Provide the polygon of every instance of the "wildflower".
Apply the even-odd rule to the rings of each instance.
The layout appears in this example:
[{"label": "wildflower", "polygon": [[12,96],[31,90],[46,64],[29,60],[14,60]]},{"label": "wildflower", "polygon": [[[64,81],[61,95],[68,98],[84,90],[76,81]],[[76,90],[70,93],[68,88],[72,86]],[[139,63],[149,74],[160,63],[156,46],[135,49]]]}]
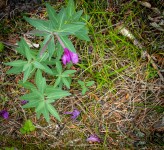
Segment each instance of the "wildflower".
[{"label": "wildflower", "polygon": [[71,119],[76,120],[79,115],[80,115],[80,111],[76,109],[75,109],[71,112],[65,112],[65,114],[70,114],[71,116],[72,114]]},{"label": "wildflower", "polygon": [[8,119],[9,115],[9,114],[6,110],[2,110],[1,112],[0,110],[0,117],[1,115],[4,119]]},{"label": "wildflower", "polygon": [[62,57],[62,61],[64,65],[65,65],[71,61],[72,61],[73,64],[77,64],[78,62],[78,55],[76,53],[72,52],[67,48],[64,48],[64,55]]},{"label": "wildflower", "polygon": [[91,134],[89,138],[87,138],[88,143],[89,142],[100,142],[100,141],[99,137],[95,134],[92,134],[92,136]]},{"label": "wildflower", "polygon": [[21,105],[24,105],[28,103],[28,100],[22,100],[21,103]]}]

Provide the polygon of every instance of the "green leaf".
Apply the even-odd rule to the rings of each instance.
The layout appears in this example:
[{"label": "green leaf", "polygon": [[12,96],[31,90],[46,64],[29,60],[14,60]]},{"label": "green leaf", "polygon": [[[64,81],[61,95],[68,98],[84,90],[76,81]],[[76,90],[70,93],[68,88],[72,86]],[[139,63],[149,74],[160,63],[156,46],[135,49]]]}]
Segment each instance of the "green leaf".
[{"label": "green leaf", "polygon": [[23,82],[25,82],[27,80],[31,73],[33,69],[32,64],[30,64],[26,70],[24,72]]},{"label": "green leaf", "polygon": [[18,81],[20,82],[18,83],[27,89],[30,89],[28,90],[32,89],[36,89],[36,87],[31,83],[27,81],[24,83],[22,81]]},{"label": "green leaf", "polygon": [[54,99],[58,99],[71,95],[70,93],[66,91],[61,90],[59,91],[54,91],[54,93],[48,94],[47,97],[49,99],[53,98]]},{"label": "green leaf", "polygon": [[47,103],[46,104],[47,108],[50,113],[58,120],[61,121],[60,117],[57,111],[56,110],[51,104]]},{"label": "green leaf", "polygon": [[6,72],[8,74],[18,74],[23,71],[23,66],[19,67],[13,67]]},{"label": "green leaf", "polygon": [[46,50],[50,42],[53,37],[50,33],[49,35],[45,36],[44,39],[43,43],[42,44],[38,54],[39,54],[38,57],[43,56],[41,55],[45,55],[42,53],[46,52]]},{"label": "green leaf", "polygon": [[62,66],[60,61],[57,61],[56,64],[56,69],[59,74],[63,73],[62,72]]},{"label": "green leaf", "polygon": [[18,67],[20,67],[26,64],[28,62],[26,61],[21,60],[17,60],[15,61],[10,62],[6,63],[3,63],[6,65]]},{"label": "green leaf", "polygon": [[42,101],[40,102],[39,103],[35,110],[36,112],[40,110],[41,111],[43,111],[41,110],[45,108],[45,103],[46,102]]},{"label": "green leaf", "polygon": [[21,100],[26,100],[30,101],[40,99],[42,97],[35,94],[37,93],[32,92],[34,93],[32,93],[26,94],[20,97]]},{"label": "green leaf", "polygon": [[30,48],[26,47],[25,48],[25,55],[28,61],[32,61],[31,60],[33,57],[30,51]]},{"label": "green leaf", "polygon": [[74,15],[75,9],[75,5],[73,0],[69,0],[68,4],[67,5],[66,12],[67,10],[67,15],[70,17],[72,17],[73,13]]},{"label": "green leaf", "polygon": [[67,88],[70,89],[70,84],[66,78],[62,78],[62,81]]},{"label": "green leaf", "polygon": [[62,75],[62,76],[67,77],[69,77],[69,75],[75,73],[77,71],[75,70],[67,70],[63,72]]},{"label": "green leaf", "polygon": [[60,30],[62,26],[65,22],[67,18],[66,11],[63,7],[58,14],[57,16],[58,20],[57,18],[58,22],[58,30]]},{"label": "green leaf", "polygon": [[52,22],[53,27],[56,27],[58,24],[58,20],[57,15],[55,11],[52,6],[50,6],[47,2],[46,5],[48,16],[49,18]]},{"label": "green leaf", "polygon": [[61,30],[58,31],[60,36],[60,32],[65,32],[71,34],[75,34],[75,32],[76,32],[83,28],[84,26],[84,24],[67,24],[63,25]]},{"label": "green leaf", "polygon": [[86,85],[85,84],[83,81],[79,80],[78,81],[78,82],[82,87]]},{"label": "green leaf", "polygon": [[66,48],[67,47],[70,51],[75,52],[76,52],[76,51],[73,44],[72,43],[68,38],[67,36],[60,36],[60,38],[64,44]]},{"label": "green leaf", "polygon": [[25,17],[24,18],[25,20],[37,29],[39,30],[48,31],[46,32],[51,32],[54,30],[51,28],[49,28],[49,24],[51,24],[51,21],[47,21],[38,19],[33,19]]},{"label": "green leaf", "polygon": [[52,75],[53,75],[53,73],[51,69],[45,64],[41,64],[44,66],[43,72],[44,71],[49,74]]},{"label": "green leaf", "polygon": [[64,51],[62,47],[59,42],[57,42],[56,47],[57,51],[56,49],[55,54],[57,60],[60,60],[62,56]]},{"label": "green leaf", "polygon": [[44,70],[45,68],[40,62],[36,61],[33,62],[34,67],[39,69]]},{"label": "green leaf", "polygon": [[86,86],[92,86],[94,83],[94,81],[90,81],[86,83]]},{"label": "green leaf", "polygon": [[78,30],[80,31],[75,32],[75,36],[80,39],[83,40],[90,41],[90,38],[89,38],[87,29],[83,28],[83,29]]},{"label": "green leaf", "polygon": [[56,87],[60,84],[61,80],[61,77],[58,77],[55,82],[54,87]]},{"label": "green leaf", "polygon": [[47,35],[51,33],[48,33],[50,32],[37,30],[33,30],[27,33],[30,34],[37,36],[47,36]]},{"label": "green leaf", "polygon": [[50,60],[54,53],[55,49],[55,47],[54,38],[52,37],[48,45],[49,59]]},{"label": "green leaf", "polygon": [[22,127],[20,130],[20,131],[22,134],[26,134],[26,129],[25,131]]},{"label": "green leaf", "polygon": [[82,95],[86,95],[85,94],[89,89],[87,87],[83,87],[82,90]]},{"label": "green leaf", "polygon": [[41,92],[43,94],[46,88],[46,79],[42,77],[42,72],[38,69],[35,76],[35,82],[39,90],[39,92]]},{"label": "green leaf", "polygon": [[83,12],[83,10],[81,10],[79,11],[74,13],[72,17],[73,22],[74,21],[78,21],[80,18]]},{"label": "green leaf", "polygon": [[82,20],[85,22],[87,22],[90,18],[90,16],[86,14],[82,16],[81,19]]},{"label": "green leaf", "polygon": [[26,49],[30,49],[28,45],[24,39],[22,37],[21,39],[18,43],[18,47],[16,48],[17,52],[21,54],[26,57],[26,51],[25,53]]},{"label": "green leaf", "polygon": [[37,61],[42,62],[42,61],[45,62],[49,56],[48,52],[45,52],[41,58],[40,56],[37,60]]},{"label": "green leaf", "polygon": [[29,102],[21,107],[26,108],[30,108],[37,107],[39,105],[40,101],[29,101]]},{"label": "green leaf", "polygon": [[51,121],[50,120],[49,113],[47,107],[45,107],[42,109],[42,113],[47,122]]}]

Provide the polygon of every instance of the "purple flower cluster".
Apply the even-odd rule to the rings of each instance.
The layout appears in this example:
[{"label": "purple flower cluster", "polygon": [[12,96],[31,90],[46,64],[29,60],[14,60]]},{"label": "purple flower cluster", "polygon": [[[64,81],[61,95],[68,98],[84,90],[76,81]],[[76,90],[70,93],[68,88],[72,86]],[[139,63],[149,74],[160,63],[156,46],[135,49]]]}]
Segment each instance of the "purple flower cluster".
[{"label": "purple flower cluster", "polygon": [[3,110],[1,111],[0,112],[0,116],[4,118],[4,119],[8,119],[9,115],[8,111],[4,110]]},{"label": "purple flower cluster", "polygon": [[87,138],[88,143],[89,142],[96,142],[100,143],[100,138],[95,134],[92,134],[92,136],[91,134],[89,138]]},{"label": "purple flower cluster", "polygon": [[65,65],[70,62],[72,61],[73,64],[77,64],[79,60],[78,59],[78,55],[76,53],[72,52],[67,48],[64,48],[64,53],[62,57],[62,61],[64,65]]},{"label": "purple flower cluster", "polygon": [[65,112],[65,114],[70,114],[71,116],[72,114],[71,119],[76,120],[80,114],[80,111],[76,109],[75,109],[71,112]]}]

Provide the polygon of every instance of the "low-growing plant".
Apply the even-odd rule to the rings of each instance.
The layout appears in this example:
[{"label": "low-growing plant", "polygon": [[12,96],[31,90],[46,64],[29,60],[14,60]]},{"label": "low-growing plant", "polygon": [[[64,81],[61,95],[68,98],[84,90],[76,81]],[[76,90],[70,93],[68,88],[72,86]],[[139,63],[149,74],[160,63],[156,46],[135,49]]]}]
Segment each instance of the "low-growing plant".
[{"label": "low-growing plant", "polygon": [[86,92],[89,91],[88,87],[92,86],[94,83],[94,81],[82,82],[84,81],[78,80],[78,82],[80,85],[82,89],[82,95],[85,95]]},{"label": "low-growing plant", "polygon": [[[38,119],[42,113],[48,123],[50,119],[50,114],[60,121],[60,118],[58,113],[52,104],[57,100],[66,97],[72,94],[64,89],[70,89],[72,77],[76,71],[74,70],[70,70],[70,65],[77,64],[79,60],[78,55],[69,37],[74,36],[82,40],[89,41],[88,30],[86,26],[86,21],[90,18],[86,15],[81,16],[83,12],[82,10],[75,12],[75,5],[73,0],[69,0],[66,8],[63,7],[58,14],[47,2],[46,7],[49,19],[45,20],[23,17],[26,21],[36,28],[28,33],[37,36],[42,36],[44,39],[42,43],[38,49],[30,47],[22,37],[19,43],[18,41],[18,46],[16,49],[17,52],[23,56],[22,59],[6,63],[6,65],[12,66],[12,68],[6,72],[9,74],[16,74],[23,73],[23,81],[18,82],[24,87],[29,90],[29,93],[24,95],[19,98],[22,100],[28,100],[28,103],[23,106],[23,108],[34,108]],[[48,75],[54,78],[54,82],[47,84],[46,79]],[[33,81],[34,77],[34,83],[30,83]]]},{"label": "low-growing plant", "polygon": [[22,128],[20,128],[20,132],[23,134],[28,134],[36,129],[35,128],[35,127],[31,121],[32,120],[26,120]]}]

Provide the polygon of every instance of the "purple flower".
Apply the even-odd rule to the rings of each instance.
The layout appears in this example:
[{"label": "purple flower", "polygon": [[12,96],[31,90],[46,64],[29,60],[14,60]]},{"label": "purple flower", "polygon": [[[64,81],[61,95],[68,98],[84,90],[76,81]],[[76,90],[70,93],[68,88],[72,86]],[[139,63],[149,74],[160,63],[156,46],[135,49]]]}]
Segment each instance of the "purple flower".
[{"label": "purple flower", "polygon": [[65,114],[71,114],[71,116],[72,114],[71,119],[76,120],[79,115],[80,115],[80,111],[79,111],[76,109],[75,109],[71,112],[65,112]]},{"label": "purple flower", "polygon": [[100,142],[100,141],[99,137],[95,134],[92,134],[92,136],[91,134],[89,138],[87,138],[88,143],[89,142]]},{"label": "purple flower", "polygon": [[8,119],[9,115],[9,114],[6,110],[2,110],[1,112],[0,110],[0,117],[1,115],[4,119]]},{"label": "purple flower", "polygon": [[65,65],[71,61],[72,61],[73,64],[77,64],[78,62],[78,55],[76,53],[72,52],[67,48],[64,48],[64,53],[62,57],[62,61],[64,65]]},{"label": "purple flower", "polygon": [[21,105],[24,105],[28,103],[28,100],[22,100],[21,103]]}]

